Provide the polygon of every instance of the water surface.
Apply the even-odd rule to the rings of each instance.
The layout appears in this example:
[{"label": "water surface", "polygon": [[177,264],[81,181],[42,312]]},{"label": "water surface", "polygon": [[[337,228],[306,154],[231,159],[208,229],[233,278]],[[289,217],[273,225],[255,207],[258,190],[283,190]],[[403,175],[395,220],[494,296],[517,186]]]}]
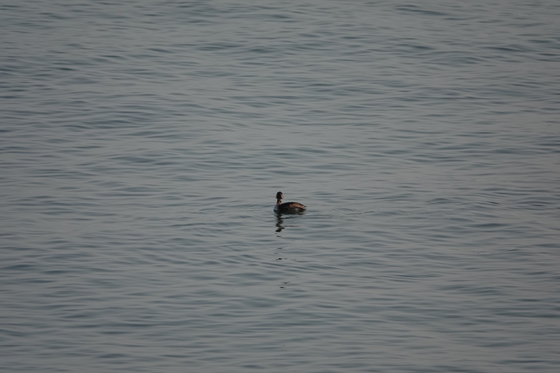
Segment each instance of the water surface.
[{"label": "water surface", "polygon": [[[560,6],[556,1],[454,2],[433,0],[415,4],[403,2],[294,1],[253,3],[245,1],[140,2],[30,1],[0,5],[1,93],[0,370],[10,372],[305,372],[556,372],[558,368],[560,210],[560,72]],[[271,212],[277,190],[309,207],[304,215],[278,217]]]}]

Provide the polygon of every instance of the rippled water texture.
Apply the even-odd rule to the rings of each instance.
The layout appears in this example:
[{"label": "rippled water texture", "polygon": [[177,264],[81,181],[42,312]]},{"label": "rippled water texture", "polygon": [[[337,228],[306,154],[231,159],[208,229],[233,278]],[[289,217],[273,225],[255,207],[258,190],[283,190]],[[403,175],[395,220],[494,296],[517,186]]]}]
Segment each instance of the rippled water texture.
[{"label": "rippled water texture", "polygon": [[[3,2],[0,6],[0,202],[0,372],[289,372],[312,373],[345,372],[558,372],[560,250],[560,4],[555,0],[533,1],[236,1],[34,1]],[[306,214],[275,216],[272,211],[277,191],[308,206]]]}]

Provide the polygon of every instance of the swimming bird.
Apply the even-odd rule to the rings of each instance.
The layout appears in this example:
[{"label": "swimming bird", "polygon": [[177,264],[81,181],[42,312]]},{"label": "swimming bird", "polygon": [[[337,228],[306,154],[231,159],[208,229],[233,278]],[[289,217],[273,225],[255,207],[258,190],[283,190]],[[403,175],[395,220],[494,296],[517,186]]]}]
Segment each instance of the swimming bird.
[{"label": "swimming bird", "polygon": [[306,210],[306,206],[298,202],[288,202],[282,203],[283,193],[279,191],[276,195],[277,202],[274,208],[274,212],[279,213],[283,213],[292,214],[304,212]]}]

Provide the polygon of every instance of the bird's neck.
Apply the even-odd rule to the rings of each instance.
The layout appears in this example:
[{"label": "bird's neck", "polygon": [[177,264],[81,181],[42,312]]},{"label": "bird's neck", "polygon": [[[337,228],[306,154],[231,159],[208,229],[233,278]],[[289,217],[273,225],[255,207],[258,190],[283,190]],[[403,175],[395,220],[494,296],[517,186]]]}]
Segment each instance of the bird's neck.
[{"label": "bird's neck", "polygon": [[277,199],[277,205],[280,205],[282,203],[282,199]]}]

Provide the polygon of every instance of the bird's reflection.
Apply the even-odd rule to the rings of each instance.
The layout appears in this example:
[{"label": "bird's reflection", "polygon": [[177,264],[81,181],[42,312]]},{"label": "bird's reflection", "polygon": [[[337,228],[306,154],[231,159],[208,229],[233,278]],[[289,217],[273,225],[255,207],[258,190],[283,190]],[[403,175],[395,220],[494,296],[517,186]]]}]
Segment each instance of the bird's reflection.
[{"label": "bird's reflection", "polygon": [[277,213],[276,215],[277,219],[276,226],[277,227],[276,232],[280,232],[285,228],[284,224],[284,220],[281,213]]},{"label": "bird's reflection", "polygon": [[[280,232],[288,226],[284,222],[285,219],[283,217],[284,214],[280,213],[276,213],[277,222],[276,223],[276,231],[277,233]],[[291,216],[287,218],[293,217],[296,215],[301,215],[305,214],[302,212],[298,212],[300,213],[294,213],[288,214]]]}]

